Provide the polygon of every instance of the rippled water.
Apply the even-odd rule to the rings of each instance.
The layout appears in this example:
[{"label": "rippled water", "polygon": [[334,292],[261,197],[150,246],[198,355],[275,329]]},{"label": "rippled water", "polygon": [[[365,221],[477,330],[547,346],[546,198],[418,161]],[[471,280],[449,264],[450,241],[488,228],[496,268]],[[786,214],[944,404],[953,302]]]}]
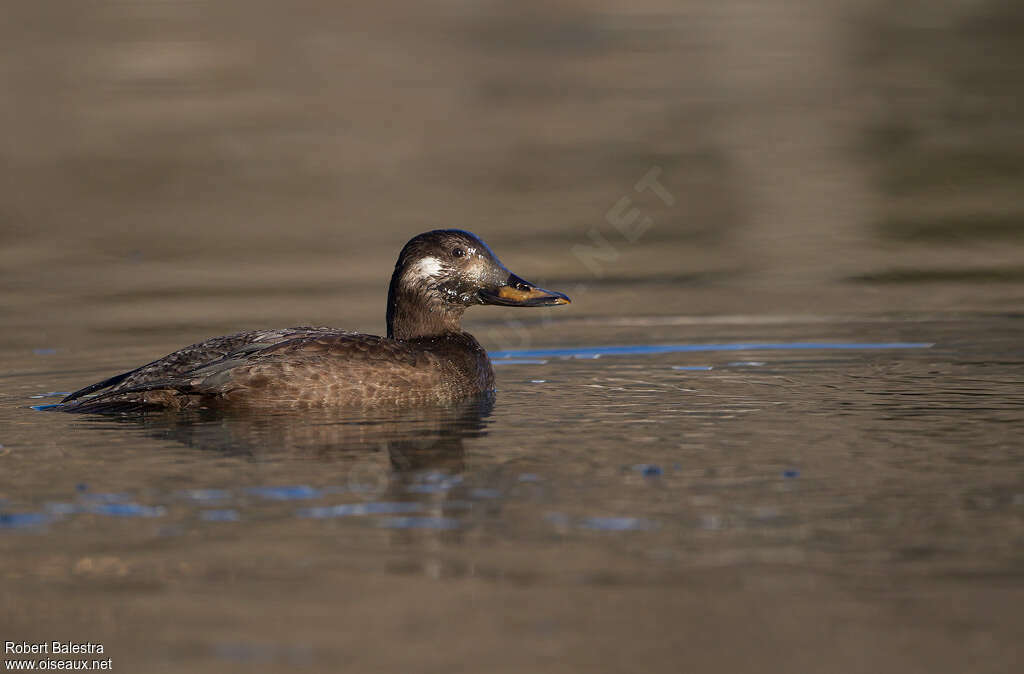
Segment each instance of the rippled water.
[{"label": "rippled water", "polygon": [[[111,418],[67,415],[28,408],[103,373],[58,353],[37,355],[31,369],[3,377],[4,474],[0,521],[5,620],[15,633],[38,632],[41,623],[77,639],[107,640],[119,662],[172,670],[231,671],[255,665],[329,670],[342,660],[352,667],[448,667],[469,658],[488,669],[623,667],[635,662],[707,664],[748,669],[758,658],[780,658],[779,671],[806,671],[817,661],[860,672],[883,658],[912,670],[969,671],[972,652],[1010,661],[1019,647],[1023,546],[1024,350],[1019,317],[736,326],[691,325],[668,345],[595,346],[499,353],[496,398],[380,416],[324,412],[253,416],[208,413]],[[589,328],[577,328],[576,344],[600,337]]]}]

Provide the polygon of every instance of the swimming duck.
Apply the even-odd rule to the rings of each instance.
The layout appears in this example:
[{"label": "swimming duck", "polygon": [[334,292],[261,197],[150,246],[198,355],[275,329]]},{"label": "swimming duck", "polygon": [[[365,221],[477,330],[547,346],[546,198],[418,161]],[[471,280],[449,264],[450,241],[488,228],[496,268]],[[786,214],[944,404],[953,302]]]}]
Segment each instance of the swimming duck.
[{"label": "swimming duck", "polygon": [[475,338],[461,329],[461,319],[467,307],[479,304],[528,307],[569,304],[570,299],[562,293],[542,289],[509,272],[482,240],[468,231],[446,229],[418,234],[402,248],[387,292],[387,337],[317,327],[259,330],[212,338],[186,347],[150,363],[83,388],[65,397],[59,408],[72,412],[115,412],[165,408],[178,409],[225,406],[259,407],[280,409],[341,406],[406,405],[449,402],[494,390],[493,370],[487,354]]}]

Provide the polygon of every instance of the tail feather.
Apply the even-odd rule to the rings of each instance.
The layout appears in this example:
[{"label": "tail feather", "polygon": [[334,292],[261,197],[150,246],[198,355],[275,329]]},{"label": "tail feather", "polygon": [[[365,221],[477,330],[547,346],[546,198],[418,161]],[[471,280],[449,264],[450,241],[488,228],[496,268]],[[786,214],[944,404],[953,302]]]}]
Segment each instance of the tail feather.
[{"label": "tail feather", "polygon": [[191,405],[197,398],[196,393],[187,382],[171,381],[162,381],[103,393],[87,398],[61,402],[61,409],[66,412],[111,414],[132,413],[171,409],[183,409]]},{"label": "tail feather", "polygon": [[137,369],[113,376],[107,379],[88,386],[71,393],[61,400],[62,404],[75,400],[92,393],[98,391],[115,386],[119,384],[133,374],[139,370]]}]

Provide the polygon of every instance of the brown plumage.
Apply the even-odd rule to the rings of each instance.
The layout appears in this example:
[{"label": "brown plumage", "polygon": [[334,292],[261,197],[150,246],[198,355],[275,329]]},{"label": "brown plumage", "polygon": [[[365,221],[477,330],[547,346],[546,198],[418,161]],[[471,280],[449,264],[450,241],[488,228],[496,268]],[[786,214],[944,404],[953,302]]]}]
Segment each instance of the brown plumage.
[{"label": "brown plumage", "polygon": [[386,338],[320,327],[259,330],[212,338],[184,348],[141,367],[86,387],[66,397],[59,408],[66,411],[108,413],[162,408],[179,409],[219,406],[265,407],[279,409],[336,406],[411,405],[448,402],[493,390],[493,371],[486,353],[472,335],[461,330],[461,317],[467,307],[476,304],[497,304],[509,306],[542,306],[569,303],[566,295],[537,288],[509,272],[478,237],[462,230],[437,230],[414,237],[402,250],[389,286]]}]

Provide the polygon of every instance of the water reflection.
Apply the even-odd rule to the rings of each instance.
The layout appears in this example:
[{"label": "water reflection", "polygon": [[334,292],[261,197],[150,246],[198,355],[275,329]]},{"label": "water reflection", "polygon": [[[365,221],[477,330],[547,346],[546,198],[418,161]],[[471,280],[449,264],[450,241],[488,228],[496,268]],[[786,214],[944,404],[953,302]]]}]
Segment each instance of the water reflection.
[{"label": "water reflection", "polygon": [[[435,470],[455,474],[464,470],[464,439],[486,435],[487,420],[494,408],[494,395],[486,395],[452,404],[401,409],[347,410],[327,409],[301,412],[251,413],[239,411],[203,410],[115,417],[116,422],[141,427],[150,437],[173,440],[192,448],[256,460],[308,458],[328,461],[339,458],[351,459],[361,454],[385,453],[392,470],[401,473]],[[100,417],[96,422],[109,423],[111,417]]]}]

